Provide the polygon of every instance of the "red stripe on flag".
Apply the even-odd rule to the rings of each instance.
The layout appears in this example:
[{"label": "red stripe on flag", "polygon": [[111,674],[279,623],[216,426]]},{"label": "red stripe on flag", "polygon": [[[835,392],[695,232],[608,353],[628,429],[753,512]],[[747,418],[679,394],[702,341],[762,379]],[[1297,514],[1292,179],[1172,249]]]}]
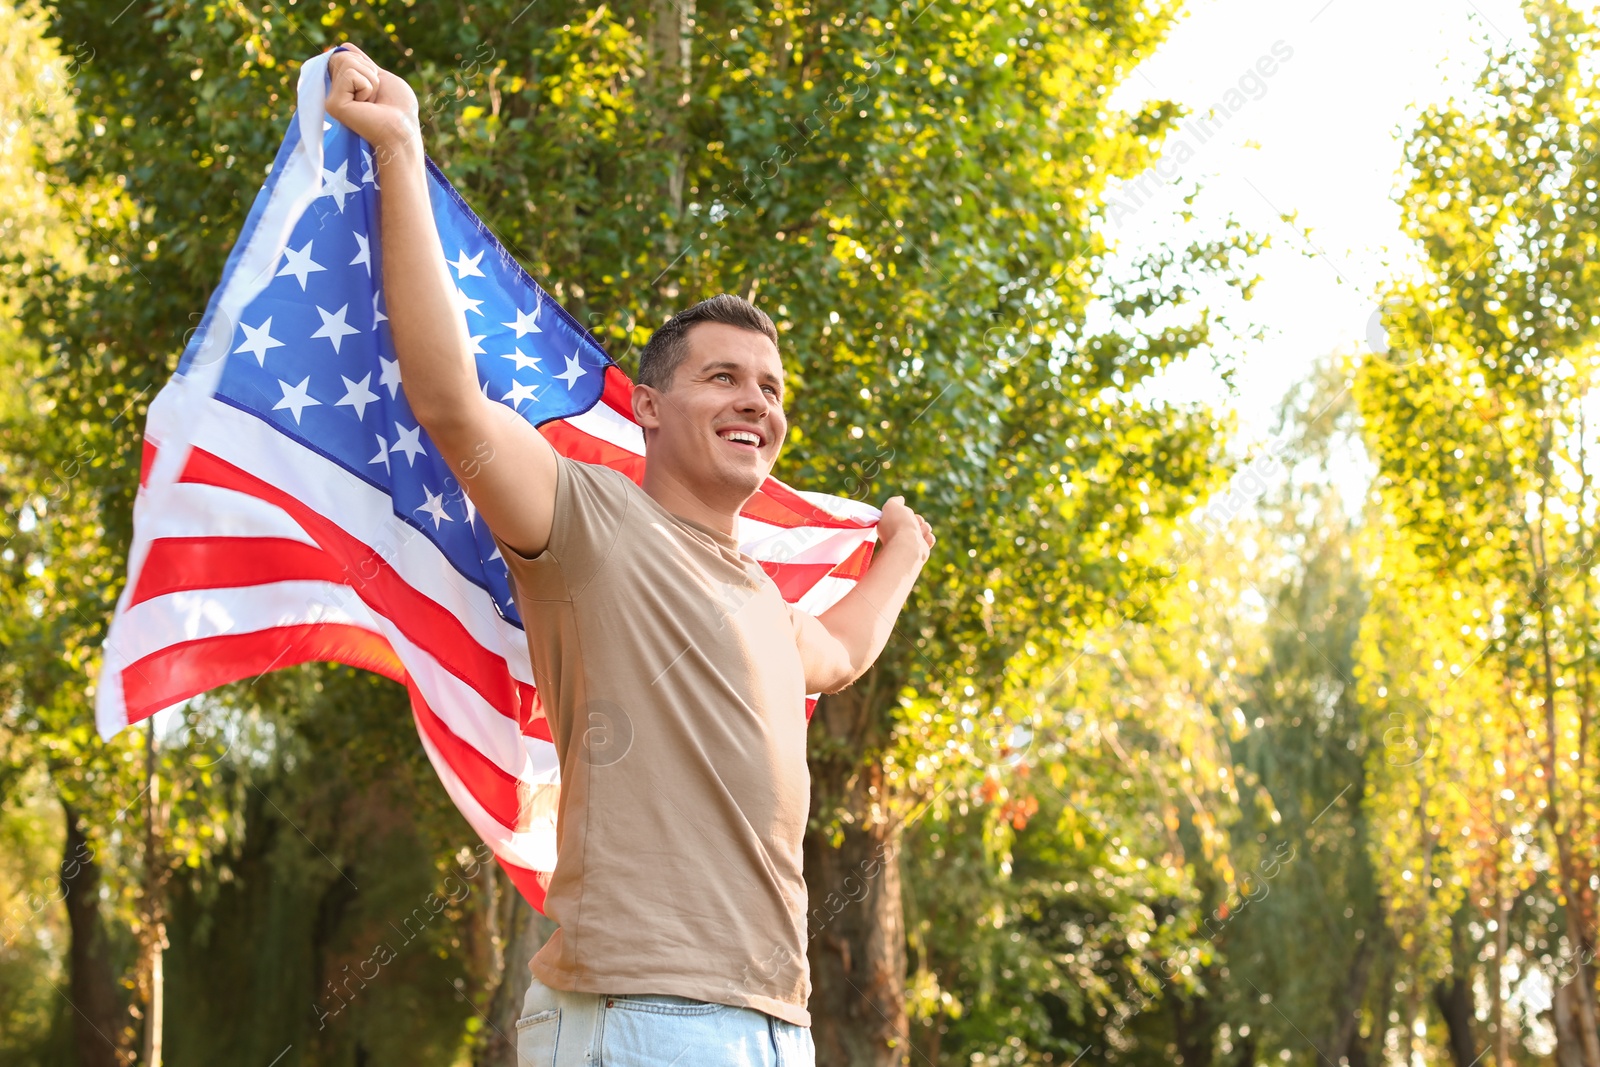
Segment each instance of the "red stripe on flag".
[{"label": "red stripe on flag", "polygon": [[830,572],[830,576],[858,581],[867,570],[876,546],[876,541],[865,541]]},{"label": "red stripe on flag", "polygon": [[516,832],[521,808],[518,779],[491,761],[472,745],[454,733],[433,711],[414,684],[408,680],[407,687],[410,694],[414,715],[419,727],[465,787],[491,817],[507,828]]},{"label": "red stripe on flag", "polygon": [[836,564],[826,563],[783,563],[772,561],[759,561],[765,572],[771,577],[785,600],[791,603],[797,602],[823,578],[828,576],[856,579],[863,573],[871,554],[872,542],[866,542],[859,546],[844,560]]},{"label": "red stripe on flag", "polygon": [[601,399],[605,404],[630,422],[634,422],[632,403],[634,384],[616,365],[609,365],[604,373],[604,386]]},{"label": "red stripe on flag", "polygon": [[553,743],[553,735],[537,688],[532,686],[519,686],[519,690],[525,698],[524,702],[519,708],[518,721],[522,734]]},{"label": "red stripe on flag", "polygon": [[497,855],[497,860],[515,886],[530,904],[542,915],[546,898],[546,889],[539,883],[536,871],[510,863]]},{"label": "red stripe on flag", "polygon": [[794,604],[819,581],[833,570],[836,565],[827,563],[780,563],[769,561],[759,561],[763,569],[773,580],[784,600]]},{"label": "red stripe on flag", "polygon": [[141,487],[147,485],[150,472],[153,466],[158,450],[156,445],[146,437],[142,442],[141,463],[139,482]]},{"label": "red stripe on flag", "polygon": [[387,642],[374,633],[348,624],[308,623],[237,634],[220,635],[172,644],[127,666],[121,673],[128,724],[136,723],[161,710],[213,688],[279,668],[317,661],[337,662],[371,671],[402,682],[406,673]]},{"label": "red stripe on flag", "polygon": [[535,705],[526,690],[532,688],[512,678],[505,660],[483,647],[450,611],[409,585],[380,554],[298,499],[198,447],[192,449],[180,480],[236,490],[265,500],[288,512],[342,570],[342,582],[354,590],[362,601],[393,623],[413,643],[429,652],[440,665],[483,696],[499,713],[518,721],[524,733],[538,737],[524,716]]},{"label": "red stripe on flag", "polygon": [[874,525],[871,521],[836,517],[813,504],[793,489],[769,476],[759,491],[744,505],[741,514],[760,521],[785,528],[812,527],[831,529],[866,529]]},{"label": "red stripe on flag", "polygon": [[555,449],[562,455],[574,460],[608,467],[624,474],[638,484],[642,484],[646,459],[632,451],[578,429],[563,420],[541,425],[540,430]]},{"label": "red stripe on flag", "polygon": [[169,537],[153,540],[128,606],[170,593],[199,589],[243,587],[283,581],[308,580],[348,584],[344,570],[326,553],[315,546],[287,538],[261,537]]}]

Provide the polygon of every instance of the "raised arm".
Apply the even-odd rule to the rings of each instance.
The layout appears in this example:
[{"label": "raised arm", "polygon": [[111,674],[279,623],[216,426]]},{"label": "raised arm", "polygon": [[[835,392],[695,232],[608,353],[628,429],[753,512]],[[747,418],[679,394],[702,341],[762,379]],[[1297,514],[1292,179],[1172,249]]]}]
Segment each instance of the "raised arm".
[{"label": "raised arm", "polygon": [[328,114],[371,144],[378,165],[382,264],[385,303],[406,397],[415,415],[492,530],[515,550],[530,557],[543,552],[550,538],[556,483],[556,453],[542,435],[511,409],[482,395],[471,353],[468,334],[431,211],[416,97],[404,80],[384,70],[353,45],[331,57]]},{"label": "raised arm", "polygon": [[929,524],[906,505],[899,495],[887,501],[878,525],[879,545],[870,567],[850,592],[818,618],[821,626],[810,626],[800,645],[808,690],[833,693],[850,685],[871,667],[884,648],[900,612],[936,540]]}]

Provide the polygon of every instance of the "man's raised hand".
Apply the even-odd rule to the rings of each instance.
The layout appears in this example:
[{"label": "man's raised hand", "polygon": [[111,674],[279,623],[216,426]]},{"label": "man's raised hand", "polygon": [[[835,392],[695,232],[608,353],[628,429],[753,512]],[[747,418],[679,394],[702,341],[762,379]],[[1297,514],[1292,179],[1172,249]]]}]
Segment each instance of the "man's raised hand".
[{"label": "man's raised hand", "polygon": [[347,43],[329,61],[330,86],[326,106],[328,115],[378,149],[398,148],[418,135],[418,103],[415,94],[404,80],[384,70],[357,47]]},{"label": "man's raised hand", "polygon": [[430,204],[430,189],[418,123],[418,98],[402,78],[383,70],[359,48],[347,45],[330,57],[327,114],[373,146],[375,161],[381,173],[382,284],[393,343],[411,412],[437,451],[458,476],[478,513],[511,548],[532,557],[544,551],[552,533],[557,465],[556,452],[532,424],[481,392],[470,341]]}]

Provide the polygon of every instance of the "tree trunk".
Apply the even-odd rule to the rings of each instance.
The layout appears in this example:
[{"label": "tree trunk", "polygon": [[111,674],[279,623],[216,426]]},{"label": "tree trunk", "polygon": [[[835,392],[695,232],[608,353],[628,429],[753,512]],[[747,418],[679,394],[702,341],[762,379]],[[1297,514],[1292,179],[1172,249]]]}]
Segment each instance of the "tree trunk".
[{"label": "tree trunk", "polygon": [[59,877],[71,934],[68,956],[70,1001],[73,1006],[72,1018],[74,1045],[80,1067],[120,1067],[128,1061],[124,1046],[127,1032],[127,1014],[118,996],[116,979],[108,954],[107,936],[99,912],[100,873],[93,850],[83,832],[80,818],[70,805],[62,801],[67,831]]},{"label": "tree trunk", "polygon": [[1557,1042],[1555,1059],[1558,1067],[1591,1067],[1585,1060],[1581,1027],[1576,982],[1570,982],[1557,988],[1554,992],[1551,1010]]},{"label": "tree trunk", "polygon": [[1389,1061],[1386,1052],[1386,1040],[1391,1027],[1390,1014],[1394,1003],[1396,970],[1395,947],[1392,937],[1387,933],[1388,914],[1386,906],[1380,901],[1379,911],[1385,925],[1378,931],[1370,931],[1368,937],[1384,937],[1384,942],[1373,949],[1383,961],[1382,979],[1378,986],[1379,1001],[1371,1030],[1357,1045],[1358,1056],[1351,1056],[1351,1067],[1366,1067],[1370,1064],[1385,1064]]},{"label": "tree trunk", "polygon": [[1433,990],[1433,999],[1447,1027],[1451,1054],[1457,1067],[1473,1067],[1480,1059],[1472,1032],[1473,1011],[1472,992],[1468,982],[1459,974],[1445,982],[1435,983]]},{"label": "tree trunk", "polygon": [[[528,965],[532,957],[554,931],[555,923],[535,911],[507,880],[503,883],[507,903],[503,910],[500,975],[487,1012],[491,1026],[488,1037],[475,1062],[475,1067],[518,1067],[515,1045],[515,1028],[532,975]],[[503,877],[497,866],[490,874],[497,879]]]},{"label": "tree trunk", "polygon": [[1173,1033],[1178,1052],[1178,1062],[1187,1067],[1211,1067],[1215,1049],[1217,1024],[1212,1011],[1213,1003],[1206,997],[1184,997],[1172,996],[1166,998],[1173,1022]]},{"label": "tree trunk", "polygon": [[836,849],[817,832],[806,836],[805,867],[810,907],[808,956],[814,981],[810,1006],[818,1062],[835,1067],[897,1067],[907,1061],[909,1036],[905,1002],[905,948],[898,858],[899,834],[882,825],[846,827],[842,844]]},{"label": "tree trunk", "polygon": [[1509,1025],[1503,988],[1505,958],[1509,945],[1509,921],[1512,901],[1504,891],[1505,873],[1501,859],[1497,856],[1496,877],[1496,932],[1495,951],[1489,978],[1490,991],[1493,1005],[1491,1016],[1496,1046],[1495,1067],[1511,1067],[1512,1061]]},{"label": "tree trunk", "polygon": [[1472,959],[1465,945],[1461,928],[1467,916],[1463,912],[1453,916],[1451,927],[1451,976],[1449,980],[1435,983],[1432,992],[1434,1003],[1447,1027],[1450,1048],[1456,1067],[1474,1067],[1482,1060],[1473,1033],[1475,1010],[1471,981]]},{"label": "tree trunk", "polygon": [[[673,219],[681,219],[683,210],[687,151],[687,142],[684,127],[684,113],[690,101],[694,0],[651,0],[652,20],[649,42],[655,63],[651,86],[656,109],[656,125],[662,136],[662,145],[667,161],[666,178]],[[675,247],[669,250],[675,254],[679,250]]]},{"label": "tree trunk", "polygon": [[1359,943],[1351,963],[1345,986],[1333,1003],[1334,1016],[1333,1033],[1327,1044],[1325,1054],[1336,1065],[1352,1057],[1354,1048],[1359,1044],[1360,1007],[1365,998],[1369,972],[1373,954],[1371,937],[1364,937]]},{"label": "tree trunk", "polygon": [[[899,862],[901,825],[889,816],[881,765],[873,756],[863,761],[860,753],[873,751],[872,717],[874,685],[858,683],[856,687],[820,700],[810,728],[813,734],[812,824],[805,838],[804,865],[809,899],[808,952],[813,988],[809,1004],[818,1063],[833,1067],[897,1067],[908,1062],[910,1046],[905,999],[906,948]],[[846,813],[840,844],[834,847],[827,829],[836,810]]]},{"label": "tree trunk", "polygon": [[164,887],[165,865],[160,828],[162,824],[159,777],[156,773],[155,738],[155,719],[146,719],[145,756],[145,840],[144,859],[145,871],[143,929],[145,1024],[141,1063],[147,1067],[162,1067],[164,1040],[164,980],[163,953],[166,946]]}]

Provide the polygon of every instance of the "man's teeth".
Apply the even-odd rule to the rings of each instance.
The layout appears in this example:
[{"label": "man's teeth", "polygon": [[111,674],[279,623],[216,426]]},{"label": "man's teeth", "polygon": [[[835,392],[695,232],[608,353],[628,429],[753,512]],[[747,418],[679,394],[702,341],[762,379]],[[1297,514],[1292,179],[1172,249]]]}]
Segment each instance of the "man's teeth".
[{"label": "man's teeth", "polygon": [[725,440],[734,441],[751,444],[759,447],[760,443],[760,438],[756,435],[752,433],[744,431],[732,431],[723,435]]}]

